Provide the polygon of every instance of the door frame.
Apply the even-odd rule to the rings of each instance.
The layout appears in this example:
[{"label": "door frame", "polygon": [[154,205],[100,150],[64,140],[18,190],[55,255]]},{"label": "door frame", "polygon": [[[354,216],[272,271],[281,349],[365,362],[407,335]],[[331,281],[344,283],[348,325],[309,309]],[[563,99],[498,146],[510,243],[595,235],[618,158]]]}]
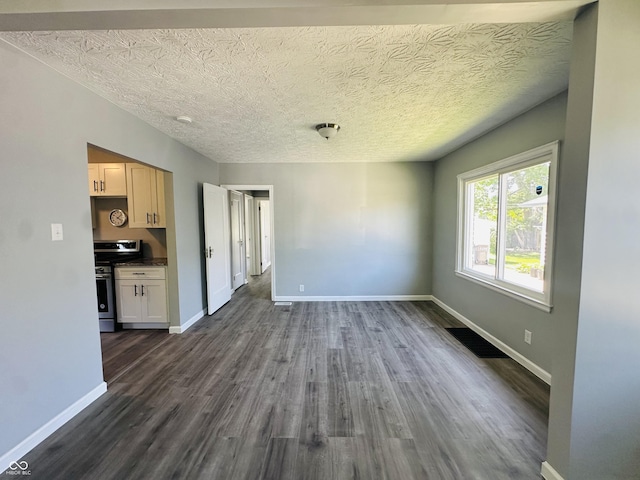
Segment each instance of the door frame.
[{"label": "door frame", "polygon": [[[269,236],[269,247],[272,240],[270,228],[271,229],[270,221],[271,209],[271,204],[270,199],[262,197],[257,197],[258,199],[255,203],[256,224],[259,231],[260,241],[256,248],[260,255],[260,259],[263,260],[266,256],[263,241],[265,236],[263,227],[268,223],[263,221],[264,215],[262,210],[265,205],[264,202],[266,202],[266,209],[269,220]],[[269,248],[268,266],[264,267],[264,261],[261,261],[259,266],[260,274],[264,273],[265,269],[270,267],[272,263],[270,254],[272,250]]]},{"label": "door frame", "polygon": [[[228,189],[229,195],[229,210],[231,250],[231,289],[233,293],[239,288],[247,283],[246,254],[246,229],[245,224],[246,220],[245,203],[245,195],[237,190]],[[241,279],[241,284],[235,287],[234,278],[234,253],[234,248],[238,248],[238,245],[234,246],[233,231],[232,205],[234,200],[232,198],[234,195],[239,196],[238,205],[238,232],[240,245],[239,260],[239,264]]]},{"label": "door frame", "polygon": [[261,185],[253,184],[249,185],[245,184],[221,184],[220,186],[229,190],[269,191],[270,207],[270,217],[271,241],[270,247],[271,261],[271,299],[273,302],[276,297],[276,259],[275,250],[276,238],[274,224],[275,198],[273,185]]},{"label": "door frame", "polygon": [[245,234],[245,266],[247,283],[249,276],[254,274],[255,260],[255,250],[254,246],[255,238],[255,224],[254,219],[255,215],[253,210],[254,206],[254,197],[248,194],[244,194]]}]

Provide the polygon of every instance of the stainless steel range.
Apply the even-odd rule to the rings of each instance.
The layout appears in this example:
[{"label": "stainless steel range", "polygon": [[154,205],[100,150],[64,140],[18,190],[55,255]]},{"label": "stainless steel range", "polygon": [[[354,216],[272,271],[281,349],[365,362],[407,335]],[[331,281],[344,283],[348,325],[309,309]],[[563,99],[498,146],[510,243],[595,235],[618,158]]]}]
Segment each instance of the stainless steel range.
[{"label": "stainless steel range", "polygon": [[113,273],[113,264],[123,262],[140,258],[142,254],[142,240],[95,240],[94,245],[95,271],[98,307],[100,327],[100,332],[111,332],[115,331],[116,318]]}]

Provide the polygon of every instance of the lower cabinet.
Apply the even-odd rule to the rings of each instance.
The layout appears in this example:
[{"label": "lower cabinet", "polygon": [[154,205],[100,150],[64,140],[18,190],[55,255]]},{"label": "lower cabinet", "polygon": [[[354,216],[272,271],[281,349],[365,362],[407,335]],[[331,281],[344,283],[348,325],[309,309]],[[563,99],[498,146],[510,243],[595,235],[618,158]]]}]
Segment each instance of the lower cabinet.
[{"label": "lower cabinet", "polygon": [[168,323],[166,267],[115,267],[115,277],[117,312],[117,322],[122,323]]}]

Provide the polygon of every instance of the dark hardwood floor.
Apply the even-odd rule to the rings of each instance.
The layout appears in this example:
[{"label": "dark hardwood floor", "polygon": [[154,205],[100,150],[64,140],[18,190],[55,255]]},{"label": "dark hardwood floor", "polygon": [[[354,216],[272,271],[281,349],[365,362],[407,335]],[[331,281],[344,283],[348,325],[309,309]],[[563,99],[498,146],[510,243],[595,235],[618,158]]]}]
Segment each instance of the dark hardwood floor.
[{"label": "dark hardwood floor", "polygon": [[[273,306],[267,274],[236,291],[231,302],[213,315],[204,318],[182,335],[166,335],[158,342],[144,339],[152,347],[127,368],[113,371],[108,392],[26,456],[34,479],[54,479],[411,479],[460,480],[538,479],[545,452],[549,388],[511,359],[477,359],[443,329],[460,324],[430,302],[359,302],[295,303],[291,306]],[[125,343],[134,341],[122,336],[122,342],[105,343],[105,373],[110,360],[129,351]]]},{"label": "dark hardwood floor", "polygon": [[104,378],[108,385],[115,381],[130,369],[135,367],[145,356],[150,354],[154,349],[159,347],[170,338],[170,334],[165,330],[124,330],[120,331],[100,334],[103,359],[103,368]]}]

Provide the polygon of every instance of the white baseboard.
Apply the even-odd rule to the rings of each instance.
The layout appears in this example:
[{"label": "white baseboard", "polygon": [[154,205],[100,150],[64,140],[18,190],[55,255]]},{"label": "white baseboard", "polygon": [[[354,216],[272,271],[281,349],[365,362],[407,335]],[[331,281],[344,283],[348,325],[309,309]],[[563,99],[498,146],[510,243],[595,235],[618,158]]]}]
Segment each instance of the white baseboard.
[{"label": "white baseboard", "polygon": [[63,411],[45,424],[13,448],[0,456],[0,472],[4,472],[14,461],[18,461],[25,455],[84,409],[107,391],[107,386],[106,382],[102,382],[96,387]]},{"label": "white baseboard", "polygon": [[294,302],[316,302],[339,301],[429,301],[433,300],[432,295],[382,295],[380,296],[275,296],[273,301]]},{"label": "white baseboard", "polygon": [[545,480],[564,480],[562,476],[546,461],[542,463],[541,474]]},{"label": "white baseboard", "polygon": [[169,326],[169,334],[179,334],[183,333],[206,315],[207,311],[206,308],[201,311],[197,313],[184,323],[179,326]]},{"label": "white baseboard", "polygon": [[431,297],[435,303],[471,329],[477,333],[514,360],[519,363],[546,383],[551,385],[551,374],[534,363],[512,348],[495,337],[485,330],[478,326],[470,320],[435,297]]}]

